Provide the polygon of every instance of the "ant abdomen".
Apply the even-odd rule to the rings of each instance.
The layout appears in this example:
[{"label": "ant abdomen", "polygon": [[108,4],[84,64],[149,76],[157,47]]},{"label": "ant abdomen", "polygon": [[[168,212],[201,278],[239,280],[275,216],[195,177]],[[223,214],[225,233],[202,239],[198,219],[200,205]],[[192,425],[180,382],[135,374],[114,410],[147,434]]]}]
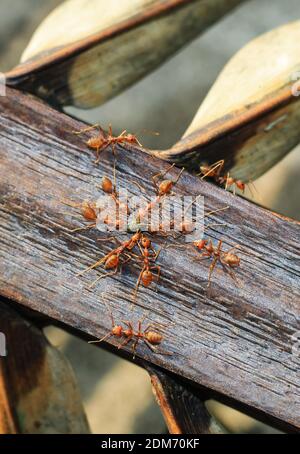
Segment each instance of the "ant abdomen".
[{"label": "ant abdomen", "polygon": [[149,331],[145,333],[145,339],[153,345],[158,345],[162,342],[163,338],[164,337],[160,334],[156,332],[150,331]]}]

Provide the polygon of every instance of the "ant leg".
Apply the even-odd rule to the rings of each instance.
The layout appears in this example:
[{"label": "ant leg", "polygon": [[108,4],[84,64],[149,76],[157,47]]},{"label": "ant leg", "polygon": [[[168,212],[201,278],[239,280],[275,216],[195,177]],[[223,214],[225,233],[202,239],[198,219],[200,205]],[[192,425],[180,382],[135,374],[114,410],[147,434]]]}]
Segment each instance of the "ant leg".
[{"label": "ant leg", "polygon": [[104,238],[100,238],[99,240],[99,238],[95,241],[101,241],[99,242],[105,241],[109,241],[113,240],[114,241],[120,245],[123,243],[116,237],[114,236],[110,236],[112,237]]},{"label": "ant leg", "polygon": [[137,284],[136,284],[133,296],[135,302],[135,300],[137,295],[138,289],[139,288],[142,276],[143,273],[145,269],[145,267],[143,267],[139,275],[139,277],[137,281]]},{"label": "ant leg", "polygon": [[[201,178],[202,181],[204,179],[212,173],[219,167],[219,172],[220,172],[224,164],[224,160],[219,160],[221,161],[217,161]],[[201,172],[198,174],[196,175],[201,175]]]},{"label": "ant leg", "polygon": [[114,158],[113,173],[113,194],[116,194],[116,163],[115,152],[114,154]]},{"label": "ant leg", "polygon": [[179,180],[182,174],[185,169],[183,166],[177,177],[173,183],[173,185],[177,184],[177,183]]},{"label": "ant leg", "polygon": [[112,325],[112,329],[115,325],[115,321],[111,310],[107,302],[105,300],[103,301],[109,313]]},{"label": "ant leg", "polygon": [[133,355],[133,359],[135,359],[136,348],[138,344],[139,340],[139,338],[137,337],[133,344],[132,351]]},{"label": "ant leg", "polygon": [[108,273],[103,274],[91,283],[88,287],[89,288],[91,288],[95,286],[97,282],[104,278],[106,278],[110,276],[112,276],[116,274],[117,274],[118,270],[119,270],[118,267],[113,271]]},{"label": "ant leg", "polygon": [[88,132],[94,129],[101,129],[99,130],[103,132],[103,130],[99,124],[94,124],[96,125],[93,125],[89,127],[84,128],[78,131],[72,131],[74,134],[79,135],[83,133]]},{"label": "ant leg", "polygon": [[131,322],[122,320],[120,321],[127,326],[131,331],[133,331],[133,327]]},{"label": "ant leg", "polygon": [[76,274],[77,277],[82,275],[88,271],[95,268],[103,263],[108,259],[111,254],[107,254],[106,256],[102,257],[99,261],[95,262],[95,263],[84,270]]},{"label": "ant leg", "polygon": [[131,260],[131,256],[130,256],[127,254],[126,253],[127,259],[123,261],[120,265],[120,270],[119,268],[120,274],[122,274],[123,266],[124,265],[130,261]]},{"label": "ant leg", "polygon": [[156,261],[160,254],[163,248],[161,247],[156,251],[152,248],[154,255],[153,259],[155,260],[153,261]]},{"label": "ant leg", "polygon": [[223,263],[221,258],[220,257],[220,262],[222,266],[224,271],[229,274],[232,279],[237,283],[238,283],[238,280],[233,270],[231,269],[230,268],[227,264]]},{"label": "ant leg", "polygon": [[[191,244],[186,244],[182,245],[182,244],[179,245],[175,243],[176,244],[169,244],[164,248],[166,249],[173,248],[171,247],[179,248],[183,248],[185,249],[192,246]],[[181,235],[178,235],[176,239],[180,238]]]},{"label": "ant leg", "polygon": [[210,258],[211,256],[211,254],[207,252],[204,252],[200,254],[200,259],[204,260]]},{"label": "ant leg", "polygon": [[68,200],[64,199],[60,199],[60,202],[64,205],[74,208],[78,208],[82,206],[82,202],[75,202]]},{"label": "ant leg", "polygon": [[87,343],[91,344],[95,343],[99,343],[106,340],[107,339],[113,335],[111,332],[109,333],[100,339],[94,341],[90,341]]},{"label": "ant leg", "polygon": [[144,147],[143,146],[137,138],[136,136],[135,139],[137,143],[140,147]]},{"label": "ant leg", "polygon": [[146,193],[145,187],[144,189],[138,182],[137,182],[133,180],[128,179],[127,181],[130,183],[131,183],[137,186],[140,191]]},{"label": "ant leg", "polygon": [[227,255],[230,251],[231,252],[236,249],[240,249],[240,245],[238,244],[234,245],[233,247],[226,251],[225,252]]},{"label": "ant leg", "polygon": [[144,252],[140,244],[140,240],[137,244],[142,256],[143,258],[144,256]]},{"label": "ant leg", "polygon": [[213,210],[205,214],[204,217],[207,217],[211,215],[219,212],[224,211],[230,208],[228,207],[230,206],[226,206],[224,207],[219,209]]},{"label": "ant leg", "polygon": [[100,161],[100,152],[104,151],[109,145],[110,144],[108,140],[108,143],[107,143],[100,147],[97,147],[96,152],[96,157],[95,164],[98,164]]},{"label": "ant leg", "polygon": [[158,353],[157,347],[155,347],[146,339],[144,339],[144,343],[155,353]]},{"label": "ant leg", "polygon": [[145,344],[155,353],[158,354],[171,356],[174,354],[169,352],[164,352],[160,350],[156,347],[151,344],[148,340],[144,339]]},{"label": "ant leg", "polygon": [[147,317],[149,316],[149,312],[151,311],[148,311],[138,322],[138,334],[142,335],[142,325]]},{"label": "ant leg", "polygon": [[153,323],[152,322],[148,324],[144,331],[144,333],[146,333],[150,330],[153,329],[158,331],[162,329],[162,328],[166,329],[170,326],[175,324],[174,322],[170,322],[166,324],[164,323],[157,322]]},{"label": "ant leg", "polygon": [[175,163],[174,163],[168,167],[165,171],[166,172],[161,173],[163,172],[161,172],[156,175],[161,177],[159,178],[164,178],[164,177],[175,165]]},{"label": "ant leg", "polygon": [[156,178],[160,175],[158,174],[156,175],[155,175],[151,177],[153,185],[157,193],[158,193],[159,189],[159,187],[157,183]]},{"label": "ant leg", "polygon": [[152,176],[152,179],[163,178],[175,165],[175,163],[173,163],[173,164],[169,166],[165,172],[160,172]]},{"label": "ant leg", "polygon": [[158,287],[158,283],[160,278],[161,272],[161,267],[157,265],[150,268],[150,269],[154,270],[155,268],[157,271],[157,273],[156,278],[157,278],[156,282],[156,286],[155,290],[157,293]]},{"label": "ant leg", "polygon": [[71,232],[69,233],[74,233],[76,232],[88,230],[92,228],[95,228],[96,226],[95,222],[94,224],[91,224],[87,226],[73,229],[69,230]]},{"label": "ant leg", "polygon": [[97,147],[96,150],[96,158],[94,162],[96,164],[98,164],[100,161],[100,147]]},{"label": "ant leg", "polygon": [[229,173],[228,171],[225,182],[225,190],[227,190],[229,186],[228,187]]},{"label": "ant leg", "polygon": [[131,252],[131,259],[132,257],[138,260],[139,258],[139,260],[143,260],[143,257],[138,255]]},{"label": "ant leg", "polygon": [[213,260],[212,264],[210,266],[209,270],[208,283],[207,287],[209,288],[211,283],[211,277],[214,269],[216,265],[218,259],[217,258],[216,256]]},{"label": "ant leg", "polygon": [[151,177],[152,179],[153,184],[157,192],[159,188],[159,187],[156,181],[159,177],[160,178],[162,179],[175,165],[175,163],[172,164],[172,165],[167,168],[165,172],[160,172],[156,174]]},{"label": "ant leg", "polygon": [[126,338],[123,342],[118,345],[118,349],[120,349],[127,345],[132,339],[131,335],[130,337]]},{"label": "ant leg", "polygon": [[228,226],[228,224],[224,223],[210,223],[212,224],[205,225],[205,229],[210,228],[214,226],[214,227],[219,226]]},{"label": "ant leg", "polygon": [[223,242],[222,240],[219,240],[217,247],[217,252],[220,257],[220,255],[221,251]]}]

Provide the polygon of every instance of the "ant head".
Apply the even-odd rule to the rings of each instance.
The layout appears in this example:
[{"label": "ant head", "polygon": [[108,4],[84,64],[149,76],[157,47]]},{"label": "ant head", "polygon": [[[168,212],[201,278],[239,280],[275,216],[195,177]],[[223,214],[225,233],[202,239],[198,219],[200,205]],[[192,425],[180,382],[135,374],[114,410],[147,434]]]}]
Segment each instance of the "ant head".
[{"label": "ant head", "polygon": [[143,236],[141,240],[141,244],[143,248],[150,248],[151,244],[151,240],[145,236]]},{"label": "ant head", "polygon": [[118,325],[114,325],[112,329],[112,333],[114,336],[121,337],[122,335],[123,330],[122,326]]},{"label": "ant head", "polygon": [[150,285],[153,279],[153,275],[151,271],[149,270],[145,270],[142,274],[141,279],[144,286],[146,287]]},{"label": "ant head", "polygon": [[245,189],[245,183],[240,180],[238,180],[235,182],[237,187],[242,191],[246,190]]},{"label": "ant head", "polygon": [[158,345],[162,342],[163,338],[164,337],[160,334],[156,332],[152,331],[148,331],[147,333],[146,331],[145,337],[148,341],[149,342],[154,345]]},{"label": "ant head", "polygon": [[105,175],[102,179],[102,186],[101,184],[102,190],[106,193],[107,193],[111,194],[113,191],[113,185],[112,181],[107,177]]},{"label": "ant head", "polygon": [[134,233],[131,239],[132,242],[135,243],[139,240],[140,240],[141,236],[142,235],[140,231],[139,231],[135,233]]},{"label": "ant head", "polygon": [[206,247],[207,241],[208,240],[198,240],[200,241],[195,241],[194,244],[195,245],[197,249],[201,250],[204,249],[205,245]]},{"label": "ant head", "polygon": [[116,254],[114,254],[107,258],[107,259],[104,266],[105,269],[109,269],[116,268],[118,266],[119,262],[119,256]]},{"label": "ant head", "polygon": [[135,144],[139,144],[138,143],[137,139],[135,135],[128,133],[130,134],[127,134],[126,138],[128,142]]},{"label": "ant head", "polygon": [[163,180],[160,184],[158,190],[160,196],[168,194],[171,190],[173,186],[173,182],[170,180]]}]

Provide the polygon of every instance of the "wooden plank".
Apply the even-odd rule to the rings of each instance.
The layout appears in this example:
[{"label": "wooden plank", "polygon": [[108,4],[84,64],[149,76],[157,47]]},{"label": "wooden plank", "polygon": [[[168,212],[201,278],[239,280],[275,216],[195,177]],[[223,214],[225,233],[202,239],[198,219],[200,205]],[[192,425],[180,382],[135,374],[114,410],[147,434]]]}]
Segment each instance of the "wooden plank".
[{"label": "wooden plank", "polygon": [[[135,322],[150,310],[149,319],[167,324],[172,321],[173,325],[166,330],[163,348],[175,354],[168,356],[154,354],[144,345],[139,345],[136,356],[177,374],[195,384],[199,384],[284,423],[291,428],[300,428],[299,359],[292,340],[293,334],[299,330],[299,223],[270,212],[185,173],[176,186],[176,194],[204,195],[206,210],[217,209],[229,205],[230,209],[213,217],[211,222],[226,222],[229,228],[215,227],[208,235],[215,240],[222,238],[227,248],[237,243],[241,246],[241,266],[237,273],[239,285],[221,270],[214,272],[210,294],[207,290],[208,264],[198,259],[197,253],[191,249],[165,249],[158,258],[162,269],[162,277],[156,293],[155,286],[141,288],[133,312],[131,308],[131,299],[139,268],[131,264],[123,274],[101,280],[95,289],[87,287],[99,274],[96,270],[81,277],[74,276],[112,248],[112,243],[96,242],[100,232],[93,231],[72,235],[68,229],[83,224],[62,213],[67,210],[60,202],[62,198],[80,201],[87,199],[95,200],[102,192],[95,187],[103,174],[111,175],[113,159],[110,149],[103,153],[100,164],[95,167],[91,153],[86,147],[82,138],[73,135],[72,130],[82,127],[81,123],[51,109],[27,95],[8,89],[7,97],[0,98],[1,131],[0,146],[1,241],[0,250],[0,292],[4,296],[91,336],[103,336],[110,328],[110,319],[103,303],[104,293],[110,302],[116,320],[129,319]],[[119,148],[117,154],[117,179],[121,187],[126,187],[133,178],[150,194],[154,194],[150,176],[167,167],[164,163],[133,148],[127,150]],[[130,191],[138,196],[140,190],[130,183]],[[116,345],[115,339],[108,339],[110,345]],[[125,350],[130,353],[130,346]]]},{"label": "wooden plank", "polygon": [[211,416],[205,406],[204,400],[200,396],[195,389],[180,381],[177,377],[166,373],[160,369],[146,364],[146,368],[150,376],[154,394],[164,416],[168,429],[171,434],[218,434],[227,433],[225,429]]},{"label": "wooden plank", "polygon": [[20,433],[24,434],[63,433],[89,433],[88,425],[73,372],[66,358],[55,348],[49,344],[42,332],[14,311],[1,302],[0,307],[0,331],[6,335],[7,356],[1,358],[0,365],[0,434]]}]

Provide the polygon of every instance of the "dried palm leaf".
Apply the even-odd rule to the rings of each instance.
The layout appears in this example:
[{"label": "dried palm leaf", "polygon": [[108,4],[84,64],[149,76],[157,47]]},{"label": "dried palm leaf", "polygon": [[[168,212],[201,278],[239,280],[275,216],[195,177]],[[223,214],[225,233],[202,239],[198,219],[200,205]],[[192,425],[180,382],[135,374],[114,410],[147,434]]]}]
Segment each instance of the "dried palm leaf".
[{"label": "dried palm leaf", "polygon": [[53,11],[37,30],[22,57],[22,64],[7,74],[7,83],[35,94],[56,106],[72,105],[83,108],[89,108],[97,106],[113,97],[151,71],[234,7],[245,0],[121,0],[69,0]]},{"label": "dried palm leaf", "polygon": [[239,51],[229,62],[219,76],[181,140],[168,150],[150,152],[163,159],[183,165],[194,171],[199,170],[199,164],[204,162],[212,163],[224,158],[226,162],[226,169],[231,171],[233,176],[246,181],[257,178],[274,165],[300,142],[300,83],[296,81],[300,78],[300,21],[296,21],[273,30],[255,39]]}]

